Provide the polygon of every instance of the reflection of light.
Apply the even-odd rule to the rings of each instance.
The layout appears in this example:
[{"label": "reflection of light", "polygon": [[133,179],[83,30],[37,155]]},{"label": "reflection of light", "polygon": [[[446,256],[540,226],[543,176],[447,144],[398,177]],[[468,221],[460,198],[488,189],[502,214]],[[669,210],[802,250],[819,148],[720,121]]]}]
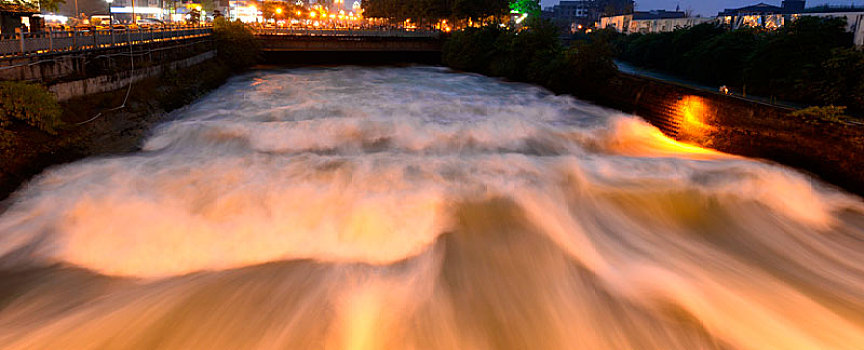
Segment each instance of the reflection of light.
[{"label": "reflection of light", "polygon": [[708,111],[704,99],[698,96],[687,96],[676,103],[675,110],[675,121],[678,125],[678,131],[679,136],[707,136],[705,135],[715,129],[704,122]]},{"label": "reflection of light", "polygon": [[42,18],[47,22],[55,22],[66,23],[68,19],[68,17],[67,16],[57,15],[42,15]]},{"label": "reflection of light", "polygon": [[716,159],[730,156],[720,152],[690,144],[679,142],[665,135],[658,129],[643,121],[634,118],[618,119],[614,124],[612,129],[615,135],[610,137],[607,146],[609,150],[621,154],[640,157],[672,157],[692,159]]}]

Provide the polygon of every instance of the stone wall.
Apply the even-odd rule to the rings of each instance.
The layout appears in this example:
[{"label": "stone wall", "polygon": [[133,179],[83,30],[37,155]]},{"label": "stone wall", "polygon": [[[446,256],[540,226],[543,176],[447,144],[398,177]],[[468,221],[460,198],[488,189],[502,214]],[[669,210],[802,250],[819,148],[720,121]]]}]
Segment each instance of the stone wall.
[{"label": "stone wall", "polygon": [[793,110],[755,102],[734,96],[728,96],[652,79],[622,74],[615,78],[597,94],[596,101],[601,104],[641,116],[670,136],[682,141],[742,156],[767,159],[813,173],[827,181],[860,195],[864,195],[864,124],[853,121],[833,122],[796,118],[789,115]]}]

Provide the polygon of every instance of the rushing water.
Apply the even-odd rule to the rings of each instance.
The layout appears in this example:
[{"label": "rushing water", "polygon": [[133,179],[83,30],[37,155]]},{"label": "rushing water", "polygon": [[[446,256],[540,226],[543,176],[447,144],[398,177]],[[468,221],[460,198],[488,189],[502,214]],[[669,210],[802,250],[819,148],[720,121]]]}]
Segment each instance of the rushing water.
[{"label": "rushing water", "polygon": [[82,161],[49,169],[14,195],[0,221],[0,348],[7,349],[708,349],[864,349],[864,202],[787,168],[677,144],[641,120],[532,87],[428,67],[261,70],[238,78],[175,115],[176,119],[157,128],[138,153]]}]

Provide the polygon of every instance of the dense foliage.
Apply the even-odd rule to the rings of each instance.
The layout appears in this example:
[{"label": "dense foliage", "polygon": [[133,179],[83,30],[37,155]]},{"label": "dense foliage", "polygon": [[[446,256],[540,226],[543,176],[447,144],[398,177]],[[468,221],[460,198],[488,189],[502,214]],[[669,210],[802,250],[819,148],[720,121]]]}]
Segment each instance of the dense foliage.
[{"label": "dense foliage", "polygon": [[541,8],[539,0],[514,0],[510,3],[509,7],[512,13],[527,14],[532,17],[539,18],[541,13]]},{"label": "dense foliage", "polygon": [[221,17],[215,19],[213,25],[216,44],[219,59],[234,70],[246,68],[255,64],[259,58],[259,46],[251,29],[245,24],[239,21],[229,21]]},{"label": "dense foliage", "polygon": [[470,28],[457,32],[445,43],[443,59],[448,66],[458,69],[507,78],[511,80],[535,83],[546,86],[557,92],[569,92],[587,95],[598,85],[617,72],[613,60],[613,50],[608,42],[594,38],[576,40],[570,48],[564,48],[560,43],[557,29],[554,25],[534,20],[529,26],[520,30],[507,29],[496,26],[488,26],[481,28]]},{"label": "dense foliage", "polygon": [[509,11],[510,0],[364,0],[362,4],[365,17],[382,18],[387,18],[398,21],[409,19],[419,23],[426,21],[435,21],[439,19],[450,18],[471,19],[477,22],[489,17],[506,15]]},{"label": "dense foliage", "polygon": [[792,112],[789,116],[800,118],[809,122],[809,123],[832,122],[836,123],[838,122],[842,122],[850,117],[845,115],[846,107],[841,107],[831,105],[823,107],[817,106],[810,107]]},{"label": "dense foliage", "polygon": [[9,127],[16,119],[53,135],[61,124],[60,118],[62,111],[54,96],[42,85],[13,81],[0,82],[0,127]]},{"label": "dense foliage", "polygon": [[620,37],[618,44],[621,59],[639,66],[666,71],[704,83],[717,86],[726,85],[748,93],[804,103],[826,105],[844,105],[859,113],[864,111],[864,53],[853,49],[851,34],[845,30],[845,19],[811,17],[805,16],[780,29],[773,31],[750,28],[728,31],[711,24],[704,24],[668,33],[640,34]]}]

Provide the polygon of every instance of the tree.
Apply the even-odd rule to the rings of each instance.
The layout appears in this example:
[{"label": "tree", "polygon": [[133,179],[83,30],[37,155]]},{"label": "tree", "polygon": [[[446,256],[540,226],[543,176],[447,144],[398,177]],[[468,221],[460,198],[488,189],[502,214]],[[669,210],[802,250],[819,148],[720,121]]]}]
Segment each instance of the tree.
[{"label": "tree", "polygon": [[511,13],[526,14],[533,18],[538,18],[541,13],[541,9],[540,5],[539,0],[513,0],[509,5]]},{"label": "tree", "polygon": [[798,81],[797,86],[807,94],[811,96],[817,97],[819,103],[827,105],[848,105],[853,112],[864,112],[864,53],[851,47],[832,50],[831,57],[824,61],[818,68],[814,69],[814,73],[803,77]]},{"label": "tree", "polygon": [[66,0],[39,0],[39,6],[42,11],[44,11],[55,12],[59,10],[59,6],[66,3]]},{"label": "tree", "polygon": [[229,21],[224,18],[216,18],[213,24],[213,35],[216,42],[216,46],[218,54],[218,58],[234,70],[239,70],[253,65],[258,61],[259,45],[251,29],[239,20],[235,21]]},{"label": "tree", "polygon": [[796,87],[796,78],[804,76],[830,57],[833,49],[852,46],[852,35],[846,32],[846,18],[823,18],[808,16],[803,16],[783,28],[765,34],[759,45],[750,57],[746,73],[747,78],[745,82],[753,92],[790,99],[810,98],[804,92]]}]

